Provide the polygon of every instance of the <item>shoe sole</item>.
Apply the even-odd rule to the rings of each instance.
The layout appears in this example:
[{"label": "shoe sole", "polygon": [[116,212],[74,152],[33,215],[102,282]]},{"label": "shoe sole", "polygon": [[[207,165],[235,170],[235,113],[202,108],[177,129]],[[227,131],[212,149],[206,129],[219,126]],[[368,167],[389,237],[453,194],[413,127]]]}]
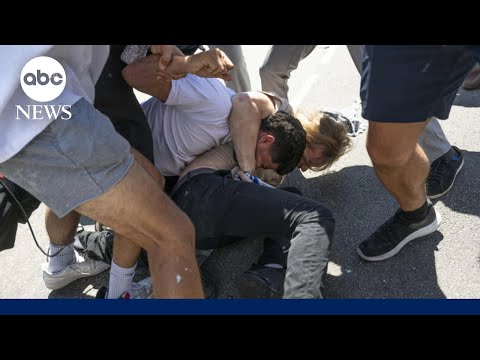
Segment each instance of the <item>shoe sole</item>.
[{"label": "shoe sole", "polygon": [[103,264],[106,266],[98,266],[98,271],[91,273],[79,273],[74,277],[67,277],[61,280],[52,281],[48,275],[45,275],[46,271],[44,268],[43,279],[46,287],[51,290],[56,290],[60,289],[77,280],[83,278],[97,275],[108,269],[111,265]]},{"label": "shoe sole", "polygon": [[457,176],[464,165],[464,160],[462,157],[462,161],[460,166],[457,170],[453,180],[451,184],[448,188],[447,190],[442,193],[434,195],[429,196],[428,194],[427,197],[431,200],[437,199],[441,197],[447,193],[453,186]]},{"label": "shoe sole", "polygon": [[262,299],[267,298],[281,298],[281,295],[267,286],[266,285],[264,280],[257,276],[252,274],[244,273],[240,278],[237,285],[239,290],[240,298]]},{"label": "shoe sole", "polygon": [[434,210],[436,215],[436,220],[426,227],[422,228],[411,234],[398,244],[395,248],[384,254],[376,256],[371,257],[364,255],[360,248],[357,248],[357,252],[362,259],[372,262],[385,260],[394,256],[401,251],[401,250],[405,245],[414,240],[430,234],[436,231],[439,227],[441,223],[441,217],[439,213]]}]

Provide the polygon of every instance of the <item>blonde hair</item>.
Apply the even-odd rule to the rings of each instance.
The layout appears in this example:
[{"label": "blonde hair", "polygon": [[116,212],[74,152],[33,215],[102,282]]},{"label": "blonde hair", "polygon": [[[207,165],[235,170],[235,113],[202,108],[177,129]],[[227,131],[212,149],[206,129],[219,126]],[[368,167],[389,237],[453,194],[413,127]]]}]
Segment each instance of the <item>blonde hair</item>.
[{"label": "blonde hair", "polygon": [[295,116],[301,123],[306,132],[307,140],[307,147],[314,147],[320,145],[324,145],[323,156],[325,160],[323,165],[319,167],[312,167],[311,170],[316,171],[321,171],[327,169],[351,148],[351,141],[347,133],[347,127],[342,122],[338,121],[329,114],[319,111],[308,111],[301,109],[295,110]]}]

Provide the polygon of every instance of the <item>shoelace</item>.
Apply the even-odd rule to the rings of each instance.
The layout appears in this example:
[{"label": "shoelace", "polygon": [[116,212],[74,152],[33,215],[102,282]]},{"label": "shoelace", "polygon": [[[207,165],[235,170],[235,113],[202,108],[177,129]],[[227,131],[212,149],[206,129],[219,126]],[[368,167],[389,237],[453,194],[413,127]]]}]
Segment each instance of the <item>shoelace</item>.
[{"label": "shoelace", "polygon": [[429,174],[429,179],[437,181],[438,181],[443,178],[442,177],[441,175],[446,164],[446,158],[441,158],[434,168],[432,170],[430,176]]},{"label": "shoelace", "polygon": [[392,237],[388,236],[387,237],[383,236],[378,236],[381,234],[383,235],[391,233],[395,225],[400,224],[408,224],[408,223],[403,217],[400,210],[397,210],[397,211],[394,216],[381,225],[375,232],[375,238],[379,238],[383,241],[387,241],[392,244],[396,243],[396,239]]}]

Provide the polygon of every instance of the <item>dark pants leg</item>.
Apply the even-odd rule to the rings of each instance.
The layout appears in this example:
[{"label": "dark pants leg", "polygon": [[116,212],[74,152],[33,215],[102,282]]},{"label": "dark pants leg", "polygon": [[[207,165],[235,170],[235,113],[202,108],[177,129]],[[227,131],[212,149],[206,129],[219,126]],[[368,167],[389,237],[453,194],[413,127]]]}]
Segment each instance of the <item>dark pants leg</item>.
[{"label": "dark pants leg", "polygon": [[[104,262],[110,265],[113,257],[113,250],[114,232],[109,230],[105,231],[90,232],[84,230],[77,234],[80,241],[85,250],[84,251],[89,257],[95,260]],[[148,266],[148,255],[146,251],[142,249],[139,260],[143,265]]]},{"label": "dark pants leg", "polygon": [[121,135],[137,150],[153,163],[153,142],[151,132],[145,115],[137,100],[132,88],[125,82],[121,73],[126,64],[121,60],[120,56],[126,45],[111,45],[109,57],[101,75],[95,87],[95,107],[109,118],[114,126],[117,132]]},{"label": "dark pants leg", "polygon": [[25,216],[12,197],[10,192],[13,194],[25,211],[28,219],[32,212],[39,207],[40,203],[36,198],[19,186],[5,178],[1,181],[8,187],[9,191],[6,190],[2,184],[0,184],[0,251],[13,248],[15,243],[17,228],[19,222],[25,224],[27,220]]},{"label": "dark pants leg", "polygon": [[216,173],[198,175],[188,180],[171,197],[190,218],[195,225],[197,248],[202,249],[218,248],[231,242],[253,236],[269,237],[281,242],[275,245],[288,251],[287,271],[284,289],[284,298],[321,298],[320,288],[323,275],[327,269],[329,251],[334,231],[334,220],[330,211],[311,199],[288,192],[234,180]]},{"label": "dark pants leg", "polygon": [[[287,264],[288,249],[290,248],[290,238],[283,235],[281,235],[280,238],[270,237],[266,237],[264,240],[264,251],[260,257],[258,261],[258,265],[273,264],[279,264],[286,268]],[[303,196],[302,192],[298,188],[292,187],[283,187],[278,189],[299,195]]]}]

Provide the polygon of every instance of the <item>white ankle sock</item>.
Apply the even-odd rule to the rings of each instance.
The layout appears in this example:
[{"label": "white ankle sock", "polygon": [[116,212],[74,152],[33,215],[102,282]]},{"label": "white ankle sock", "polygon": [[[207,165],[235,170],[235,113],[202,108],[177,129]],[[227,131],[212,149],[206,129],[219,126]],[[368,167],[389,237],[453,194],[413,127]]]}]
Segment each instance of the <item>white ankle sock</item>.
[{"label": "white ankle sock", "polygon": [[110,272],[109,286],[108,287],[107,299],[117,299],[126,291],[130,291],[137,264],[132,267],[128,268],[123,268],[119,266],[112,261]]},{"label": "white ankle sock", "polygon": [[58,255],[48,258],[48,271],[52,273],[57,273],[63,271],[64,269],[75,261],[75,257],[73,245],[73,242],[65,246],[61,246],[51,243],[49,249],[48,254],[51,255],[56,253],[60,250],[63,249]]}]

